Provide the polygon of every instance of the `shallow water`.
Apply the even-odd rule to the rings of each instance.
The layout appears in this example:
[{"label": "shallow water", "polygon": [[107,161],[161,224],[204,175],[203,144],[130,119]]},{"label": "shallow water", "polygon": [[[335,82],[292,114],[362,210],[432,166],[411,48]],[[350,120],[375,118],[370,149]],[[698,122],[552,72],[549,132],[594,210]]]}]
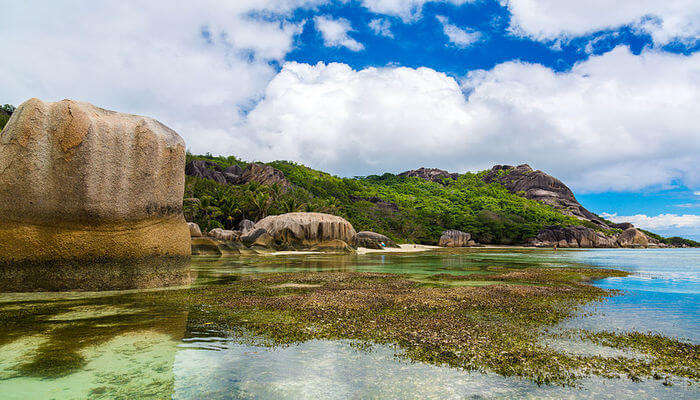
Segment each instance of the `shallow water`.
[{"label": "shallow water", "polygon": [[[625,379],[588,379],[580,387],[538,386],[526,380],[407,361],[394,355],[401,350],[386,345],[361,350],[353,342],[316,340],[289,346],[268,347],[253,345],[239,337],[213,330],[204,332],[188,325],[188,311],[133,297],[144,290],[115,292],[22,293],[0,294],[0,313],[13,313],[12,323],[0,328],[0,399],[147,398],[191,399],[196,398],[340,398],[595,398],[700,398],[697,385],[689,386],[681,381],[668,388],[653,380],[635,382]],[[580,316],[564,322],[561,327],[652,331],[661,332],[697,344],[700,340],[700,251],[693,249],[637,250],[577,250],[471,249],[407,254],[373,254],[361,256],[314,255],[274,257],[196,258],[185,273],[193,279],[192,285],[224,284],[239,274],[302,271],[356,271],[401,273],[419,281],[435,274],[480,274],[489,266],[553,266],[592,265],[634,271],[631,277],[607,279],[594,283],[600,287],[622,289],[624,294],[585,308]],[[74,352],[83,362],[76,368],[47,376],[52,363],[33,365],[38,353],[49,359]],[[578,350],[586,352],[607,351],[612,349],[578,346]],[[39,314],[21,312],[36,306],[42,308]],[[571,343],[552,343],[564,347]]]}]

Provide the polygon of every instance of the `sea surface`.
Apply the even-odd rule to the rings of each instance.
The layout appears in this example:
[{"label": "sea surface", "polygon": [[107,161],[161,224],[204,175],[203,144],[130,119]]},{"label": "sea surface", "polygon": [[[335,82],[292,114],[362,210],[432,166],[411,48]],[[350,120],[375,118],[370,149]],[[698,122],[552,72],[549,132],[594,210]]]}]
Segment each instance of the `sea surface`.
[{"label": "sea surface", "polygon": [[[527,380],[407,361],[395,356],[402,350],[392,346],[374,346],[368,349],[347,340],[314,340],[291,346],[267,347],[251,345],[216,329],[203,331],[188,324],[188,313],[134,297],[144,291],[168,291],[174,288],[160,288],[152,273],[143,279],[149,286],[130,273],[127,281],[136,289],[113,291],[28,292],[25,284],[20,292],[0,293],[0,315],[10,316],[0,328],[0,399],[147,399],[151,398],[198,399],[463,399],[518,398],[637,398],[700,399],[698,384],[678,383],[672,386],[662,386],[659,381],[593,378],[582,381],[578,387],[539,386]],[[484,266],[570,266],[583,265],[621,269],[633,272],[630,277],[605,279],[593,283],[601,288],[622,290],[621,295],[585,306],[579,315],[563,322],[558,328],[581,328],[625,331],[630,330],[658,332],[694,344],[700,344],[700,249],[652,249],[548,250],[505,248],[394,254],[375,254],[346,256],[316,255],[265,257],[196,258],[178,275],[180,288],[189,285],[221,285],[241,274],[313,271],[361,271],[406,274],[418,279],[439,273],[466,274]],[[51,359],[65,356],[78,346],[79,368],[53,373]],[[49,280],[67,279],[65,274],[43,272]],[[39,314],[26,311],[38,307],[42,310]],[[49,354],[45,363],[37,354]],[[556,346],[576,346],[559,342]],[[124,281],[115,286],[125,289]]]}]

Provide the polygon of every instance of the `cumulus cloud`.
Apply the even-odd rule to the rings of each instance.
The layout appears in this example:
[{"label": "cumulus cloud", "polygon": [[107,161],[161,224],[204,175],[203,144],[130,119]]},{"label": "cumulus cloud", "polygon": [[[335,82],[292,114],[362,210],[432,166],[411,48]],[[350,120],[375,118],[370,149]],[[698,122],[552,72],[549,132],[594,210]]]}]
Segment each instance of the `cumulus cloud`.
[{"label": "cumulus cloud", "polygon": [[[317,0],[255,0],[179,2],[175,13],[171,1],[74,2],[56,0],[32,7],[29,2],[5,2],[2,7],[3,21],[0,27],[5,57],[0,65],[0,85],[3,101],[18,104],[31,96],[47,100],[78,99],[111,109],[154,116],[183,134],[190,147],[201,151],[210,150],[229,136],[230,127],[242,122],[241,109],[257,99],[277,71],[268,62],[281,59],[292,49],[294,37],[301,27],[273,17],[288,15],[294,8],[319,4]],[[256,11],[271,17],[263,20],[249,16]]]},{"label": "cumulus cloud", "polygon": [[673,214],[662,214],[655,216],[649,216],[642,214],[627,216],[621,216],[616,214],[602,213],[602,217],[617,223],[622,222],[629,222],[639,228],[649,230],[660,230],[672,228],[700,228],[700,215],[688,214],[681,215]]},{"label": "cumulus cloud", "polygon": [[462,48],[466,48],[482,39],[482,34],[470,29],[464,29],[449,23],[449,20],[443,16],[436,16],[436,17],[443,27],[443,32],[456,47]]},{"label": "cumulus cloud", "polygon": [[329,47],[345,47],[353,51],[359,51],[364,49],[364,45],[350,37],[348,33],[353,30],[349,21],[343,18],[335,19],[323,16],[318,16],[313,19],[317,28],[321,33],[324,40],[324,44]]},{"label": "cumulus cloud", "polygon": [[422,15],[422,11],[424,4],[431,2],[442,3],[449,3],[455,5],[461,5],[474,0],[362,0],[362,4],[371,11],[375,13],[395,16],[399,17],[406,22],[410,22],[419,19]]},{"label": "cumulus cloud", "polygon": [[391,30],[391,23],[386,19],[381,18],[377,18],[370,21],[368,25],[375,34],[391,38],[395,37],[394,36]]},{"label": "cumulus cloud", "polygon": [[424,165],[462,171],[487,168],[496,163],[514,164],[527,162],[562,179],[579,191],[634,190],[653,185],[663,185],[679,178],[691,187],[700,184],[696,169],[700,152],[697,127],[700,123],[700,54],[685,56],[647,50],[636,56],[623,46],[580,63],[567,73],[556,73],[541,65],[516,62],[503,63],[488,71],[474,71],[459,82],[452,77],[428,68],[369,68],[357,71],[344,64],[308,64],[287,63],[265,90],[264,100],[249,114],[247,126],[257,145],[249,148],[247,156],[267,159],[283,158],[299,161],[343,175],[352,175],[404,170]]},{"label": "cumulus cloud", "polygon": [[598,31],[629,25],[652,35],[654,42],[661,45],[677,40],[690,45],[697,42],[700,35],[700,2],[693,0],[643,0],[615,2],[614,4],[607,0],[500,0],[511,12],[511,28],[517,33],[539,40],[552,40],[563,37],[579,36]]}]

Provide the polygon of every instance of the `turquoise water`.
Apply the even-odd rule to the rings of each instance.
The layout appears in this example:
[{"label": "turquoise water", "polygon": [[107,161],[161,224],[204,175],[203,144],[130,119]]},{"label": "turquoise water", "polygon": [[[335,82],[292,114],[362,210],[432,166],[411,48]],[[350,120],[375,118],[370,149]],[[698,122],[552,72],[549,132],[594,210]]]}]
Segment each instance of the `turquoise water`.
[{"label": "turquoise water", "polygon": [[[0,399],[164,398],[187,399],[211,398],[236,399],[330,398],[445,399],[482,398],[700,398],[697,384],[689,386],[681,381],[668,388],[653,380],[634,382],[627,379],[587,379],[578,387],[538,386],[527,380],[406,361],[394,356],[402,350],[387,345],[361,349],[352,342],[315,340],[291,346],[271,347],[255,346],[213,329],[205,332],[188,324],[189,309],[159,303],[156,297],[143,297],[144,290],[167,290],[152,288],[129,275],[129,282],[135,289],[109,292],[0,293],[0,315],[9,316],[0,328]],[[627,278],[610,278],[594,283],[600,287],[622,289],[624,294],[586,308],[581,315],[564,322],[561,326],[661,332],[694,343],[700,343],[700,251],[693,249],[635,250],[582,250],[472,249],[408,254],[375,254],[360,256],[313,255],[276,257],[197,258],[179,274],[169,271],[172,276],[187,276],[192,285],[223,284],[241,274],[293,271],[362,271],[400,273],[419,279],[438,273],[464,274],[481,273],[486,266],[558,266],[589,265],[622,269],[635,273]],[[77,367],[48,376],[46,372],[56,367],[50,362],[70,353],[82,359]],[[36,360],[39,353],[48,361],[34,370],[22,367]],[[147,282],[157,282],[150,273]]]}]

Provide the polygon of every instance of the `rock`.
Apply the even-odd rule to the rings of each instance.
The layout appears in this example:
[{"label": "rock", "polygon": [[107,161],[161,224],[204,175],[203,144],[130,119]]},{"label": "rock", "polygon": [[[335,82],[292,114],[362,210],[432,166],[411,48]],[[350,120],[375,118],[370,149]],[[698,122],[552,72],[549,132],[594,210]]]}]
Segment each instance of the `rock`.
[{"label": "rock", "polygon": [[217,256],[234,255],[242,253],[242,247],[239,243],[221,240],[210,237],[193,237],[191,241],[191,251],[193,255],[208,256]]},{"label": "rock", "polygon": [[640,231],[635,228],[630,228],[623,231],[617,238],[617,242],[620,246],[625,247],[641,247],[649,245],[650,241],[648,237],[644,233]]},{"label": "rock", "polygon": [[208,236],[213,237],[220,240],[229,241],[237,241],[240,237],[240,232],[236,231],[229,230],[225,230],[221,228],[216,228],[209,231]]},{"label": "rock", "polygon": [[306,248],[321,242],[336,239],[351,243],[356,233],[351,224],[343,218],[329,214],[315,213],[294,212],[280,215],[269,216],[257,222],[254,227],[256,231],[262,228],[273,237],[276,244],[296,248]]},{"label": "rock", "polygon": [[[369,231],[361,231],[356,234],[354,238],[353,243],[358,247],[363,247],[371,249],[381,249],[385,247],[389,247],[398,248],[399,246],[391,239],[384,235]],[[381,245],[383,242],[384,246]]]},{"label": "rock", "polygon": [[530,243],[539,247],[552,247],[556,245],[559,247],[569,247],[576,248],[595,247],[599,248],[604,247],[617,247],[616,240],[614,237],[607,236],[590,228],[583,226],[546,226],[538,234],[535,240]]},{"label": "rock", "polygon": [[473,240],[468,240],[467,245],[467,247],[471,247],[476,246],[479,244]]},{"label": "rock", "polygon": [[516,167],[505,165],[496,165],[482,177],[483,181],[487,183],[496,182],[501,184],[511,193],[549,205],[567,215],[590,221],[602,226],[607,226],[600,218],[586,209],[576,200],[572,191],[561,181],[539,170],[533,170],[527,163]]},{"label": "rock", "polygon": [[460,175],[456,173],[450,173],[446,171],[435,168],[426,168],[422,167],[416,170],[405,171],[397,176],[401,177],[416,177],[424,179],[430,181],[440,183],[446,179],[450,179],[455,180]]},{"label": "rock", "polygon": [[201,229],[200,228],[197,224],[193,222],[189,222],[188,224],[190,232],[190,236],[193,237],[201,237],[202,235]]},{"label": "rock", "polygon": [[448,230],[443,232],[439,240],[439,246],[446,247],[465,247],[469,246],[471,235],[468,233],[457,230]]},{"label": "rock", "polygon": [[181,212],[184,187],[185,144],[178,134],[154,119],[105,110],[86,103],[68,100],[51,103],[31,98],[13,113],[0,138],[0,263],[52,263],[58,260],[130,260],[157,257],[187,258],[190,254],[190,232]]},{"label": "rock", "polygon": [[193,160],[186,165],[185,170],[185,174],[203,179],[209,179],[221,184],[226,184],[227,180],[223,173],[218,165],[212,161],[206,160]]},{"label": "rock", "polygon": [[623,223],[618,223],[608,224],[611,228],[620,229],[624,231],[625,230],[632,228],[634,228],[633,224],[628,222],[621,222]]},{"label": "rock", "polygon": [[244,236],[250,232],[253,228],[255,224],[253,221],[246,219],[242,219],[244,220],[241,220],[238,226],[241,233]]},{"label": "rock", "polygon": [[241,178],[241,183],[256,182],[263,185],[271,185],[276,184],[282,188],[288,188],[292,186],[290,182],[287,180],[282,172],[268,165],[256,163],[251,163],[243,172]]},{"label": "rock", "polygon": [[246,235],[239,237],[242,243],[247,246],[259,245],[260,246],[267,246],[272,245],[274,240],[270,234],[266,230],[262,228],[254,228]]},{"label": "rock", "polygon": [[310,248],[311,251],[325,252],[342,253],[355,253],[356,251],[344,241],[336,239],[332,239],[334,240],[324,241],[319,243],[315,245]]}]

